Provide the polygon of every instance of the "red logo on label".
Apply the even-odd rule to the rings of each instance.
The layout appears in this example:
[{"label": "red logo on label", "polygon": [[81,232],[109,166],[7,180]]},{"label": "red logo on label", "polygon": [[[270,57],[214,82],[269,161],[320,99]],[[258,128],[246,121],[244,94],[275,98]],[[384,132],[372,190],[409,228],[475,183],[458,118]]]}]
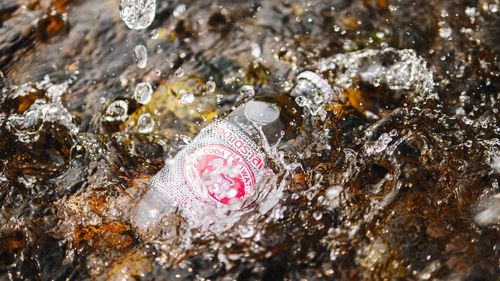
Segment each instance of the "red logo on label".
[{"label": "red logo on label", "polygon": [[204,201],[209,200],[219,202],[223,204],[230,204],[234,199],[241,201],[244,197],[253,194],[256,179],[252,169],[246,160],[239,153],[228,147],[221,145],[206,145],[187,156],[183,166],[183,176],[188,186],[199,200]]}]

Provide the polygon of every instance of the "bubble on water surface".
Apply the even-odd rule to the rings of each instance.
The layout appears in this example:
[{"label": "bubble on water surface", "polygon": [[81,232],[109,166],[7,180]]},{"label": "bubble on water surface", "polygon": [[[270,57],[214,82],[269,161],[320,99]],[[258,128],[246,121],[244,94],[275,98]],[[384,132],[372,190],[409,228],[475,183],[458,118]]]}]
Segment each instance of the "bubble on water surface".
[{"label": "bubble on water surface", "polygon": [[139,118],[137,122],[137,131],[142,134],[147,134],[151,132],[152,132],[153,128],[154,128],[155,122],[150,113],[143,113]]},{"label": "bubble on water surface", "polygon": [[155,16],[156,4],[156,0],[121,0],[119,7],[120,16],[127,26],[131,29],[138,30],[146,28],[151,24]]},{"label": "bubble on water surface", "polygon": [[142,69],[146,67],[148,58],[147,50],[145,46],[143,45],[136,45],[138,46],[134,47],[133,53],[133,57],[134,61],[138,67]]},{"label": "bubble on water surface", "polygon": [[138,84],[137,85],[134,92],[134,97],[138,103],[142,104],[146,104],[150,102],[152,95],[153,91],[151,86],[150,83],[144,82]]}]

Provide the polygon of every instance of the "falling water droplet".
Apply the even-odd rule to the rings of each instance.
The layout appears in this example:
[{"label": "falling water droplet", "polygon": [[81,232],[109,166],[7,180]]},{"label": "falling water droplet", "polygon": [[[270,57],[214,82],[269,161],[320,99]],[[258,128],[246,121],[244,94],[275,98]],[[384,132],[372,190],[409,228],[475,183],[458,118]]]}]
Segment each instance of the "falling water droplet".
[{"label": "falling water droplet", "polygon": [[134,92],[134,97],[138,103],[143,104],[147,104],[151,99],[153,91],[151,86],[148,82],[143,82],[138,84],[137,85]]},{"label": "falling water droplet", "polygon": [[143,113],[139,118],[137,122],[137,131],[142,134],[146,134],[150,133],[153,129],[155,124],[155,122],[152,117],[151,114],[147,113]]},{"label": "falling water droplet", "polygon": [[124,121],[128,118],[127,111],[128,113],[128,103],[125,101],[121,100],[117,100],[110,104],[107,109],[105,115],[104,119],[109,122]]},{"label": "falling water droplet", "polygon": [[121,0],[119,7],[120,16],[127,26],[131,29],[138,30],[146,28],[151,24],[155,16],[156,4],[156,0]]},{"label": "falling water droplet", "polygon": [[135,62],[137,66],[138,67],[142,69],[146,67],[148,58],[147,51],[146,47],[143,45],[137,45],[134,49],[133,53],[133,57]]}]

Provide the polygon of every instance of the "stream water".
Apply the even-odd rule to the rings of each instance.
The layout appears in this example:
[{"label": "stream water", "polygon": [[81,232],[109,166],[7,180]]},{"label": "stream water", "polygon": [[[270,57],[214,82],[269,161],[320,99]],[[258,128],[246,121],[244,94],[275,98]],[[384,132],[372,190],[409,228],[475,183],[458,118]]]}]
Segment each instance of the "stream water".
[{"label": "stream water", "polygon": [[[142,15],[117,0],[1,0],[0,13],[0,280],[484,280],[497,280],[500,275],[500,169],[499,0],[412,1],[408,0],[258,1],[140,1],[147,11]],[[252,97],[272,93],[288,96],[298,74],[305,69],[318,69],[337,91],[340,99],[317,108],[314,101],[301,100],[302,105],[322,119],[312,124],[311,144],[298,154],[284,157],[271,147],[280,175],[259,184],[268,192],[260,207],[241,214],[226,228],[216,232],[188,224],[179,211],[168,215],[156,229],[142,233],[130,221],[132,209],[154,175],[203,128]]]}]

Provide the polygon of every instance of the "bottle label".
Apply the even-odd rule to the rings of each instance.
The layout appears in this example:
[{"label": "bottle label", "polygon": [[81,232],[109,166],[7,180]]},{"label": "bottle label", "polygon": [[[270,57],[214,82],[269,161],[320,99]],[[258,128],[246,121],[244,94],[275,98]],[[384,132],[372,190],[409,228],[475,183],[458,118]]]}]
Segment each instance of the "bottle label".
[{"label": "bottle label", "polygon": [[198,219],[200,211],[197,207],[209,206],[221,207],[238,203],[239,206],[243,206],[254,198],[256,191],[256,185],[260,179],[267,171],[263,152],[252,139],[237,126],[227,121],[213,122],[205,128],[194,138],[190,144],[183,149],[172,159],[168,161],[166,166],[152,179],[151,184],[162,196],[176,204],[191,219]]},{"label": "bottle label", "polygon": [[193,153],[188,156],[183,166],[183,175],[188,187],[199,200],[206,200],[207,194],[211,200],[215,200],[223,204],[230,204],[232,200],[240,200],[244,198],[246,194],[251,192],[255,186],[255,175],[247,161],[239,153],[227,146],[218,144],[216,145],[206,145],[199,148]]}]

